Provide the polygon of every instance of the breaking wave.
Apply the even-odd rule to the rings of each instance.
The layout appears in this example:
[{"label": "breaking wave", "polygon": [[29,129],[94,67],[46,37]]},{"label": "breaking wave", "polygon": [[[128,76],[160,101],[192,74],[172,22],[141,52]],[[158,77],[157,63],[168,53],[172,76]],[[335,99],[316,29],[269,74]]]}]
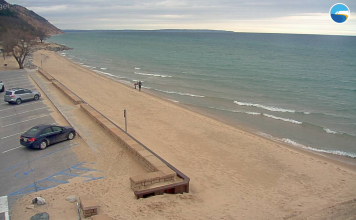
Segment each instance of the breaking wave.
[{"label": "breaking wave", "polygon": [[262,114],[265,116],[273,119],[280,120],[287,122],[293,123],[296,124],[303,124],[303,123],[292,119],[284,118],[271,115],[267,114]]},{"label": "breaking wave", "polygon": [[176,94],[184,96],[185,96],[197,97],[202,98],[206,96],[194,95],[196,94],[185,93],[172,91],[168,91],[156,89],[154,89],[154,90],[165,93],[170,94]]},{"label": "breaking wave", "polygon": [[301,122],[291,119],[279,117],[276,116],[263,113],[247,111],[236,110],[224,109],[212,107],[208,107],[208,108],[215,109],[219,110],[232,112],[237,113],[243,113],[251,115],[260,115],[270,118],[278,120],[280,120],[291,123],[298,124],[303,124],[303,122]]},{"label": "breaking wave", "polygon": [[352,158],[356,158],[356,154],[354,153],[347,152],[336,150],[327,150],[319,149],[304,145],[290,139],[286,138],[278,138],[274,137],[271,135],[261,132],[257,132],[258,135],[262,136],[267,138],[281,143],[285,143],[292,146],[308,150],[321,153],[324,153],[337,155],[350,157]]},{"label": "breaking wave", "polygon": [[134,72],[135,74],[147,76],[161,77],[165,78],[169,77],[167,78],[173,77],[168,75],[153,74],[146,73]]},{"label": "breaking wave", "polygon": [[171,99],[166,99],[168,100],[175,103],[181,103],[179,101]]},{"label": "breaking wave", "polygon": [[234,101],[234,103],[241,106],[245,106],[261,108],[267,110],[277,112],[286,112],[293,113],[297,112],[295,110],[279,108],[271,106],[265,106],[260,104],[248,103],[236,101]]},{"label": "breaking wave", "polygon": [[97,70],[92,70],[95,71],[97,73],[110,76],[113,77],[118,77],[112,74],[101,71]]}]

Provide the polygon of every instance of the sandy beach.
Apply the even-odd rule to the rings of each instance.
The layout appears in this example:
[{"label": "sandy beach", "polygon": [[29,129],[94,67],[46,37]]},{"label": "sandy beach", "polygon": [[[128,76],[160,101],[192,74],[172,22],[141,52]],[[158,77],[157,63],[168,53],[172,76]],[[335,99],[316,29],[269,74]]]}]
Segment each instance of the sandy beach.
[{"label": "sandy beach", "polygon": [[[324,157],[288,147],[249,133],[187,109],[166,100],[158,98],[144,91],[140,92],[131,87],[107,78],[69,61],[53,52],[41,50],[34,53],[34,64],[43,68],[84,100],[120,126],[124,127],[123,109],[128,111],[128,132],[178,169],[190,177],[190,193],[179,195],[166,195],[137,200],[129,189],[129,175],[114,175],[104,179],[85,183],[75,182],[37,193],[60,205],[54,206],[58,213],[63,212],[72,204],[64,201],[65,197],[72,194],[91,194],[100,200],[102,210],[114,219],[287,219],[355,219],[356,177],[355,167],[347,166]],[[30,194],[19,201],[12,213],[24,211],[25,202],[36,194]]]}]

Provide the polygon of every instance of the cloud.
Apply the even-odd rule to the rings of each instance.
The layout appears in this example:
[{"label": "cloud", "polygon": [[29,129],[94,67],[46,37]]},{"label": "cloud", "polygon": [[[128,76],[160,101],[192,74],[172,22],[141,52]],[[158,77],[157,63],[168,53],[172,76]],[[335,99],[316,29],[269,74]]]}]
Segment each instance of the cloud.
[{"label": "cloud", "polygon": [[[347,33],[356,36],[355,23],[356,16],[352,13],[348,22],[339,26],[332,22],[328,13],[331,6],[335,4],[334,0],[316,0],[311,2],[306,0],[293,1],[277,0],[264,1],[260,0],[251,0],[247,1],[237,0],[135,0],[129,1],[125,0],[59,0],[55,1],[45,0],[9,0],[10,2],[25,6],[39,14],[61,29],[163,29],[167,28],[186,29],[213,29],[252,32],[310,33],[316,33],[325,34],[329,33],[340,34]],[[351,11],[356,7],[356,1],[347,3]]]},{"label": "cloud", "polygon": [[40,7],[36,6],[32,7],[28,7],[29,10],[32,10],[38,13],[45,12],[51,12],[51,13],[55,11],[61,12],[62,11],[67,10],[68,6],[66,5],[55,5],[51,6],[44,6]]}]

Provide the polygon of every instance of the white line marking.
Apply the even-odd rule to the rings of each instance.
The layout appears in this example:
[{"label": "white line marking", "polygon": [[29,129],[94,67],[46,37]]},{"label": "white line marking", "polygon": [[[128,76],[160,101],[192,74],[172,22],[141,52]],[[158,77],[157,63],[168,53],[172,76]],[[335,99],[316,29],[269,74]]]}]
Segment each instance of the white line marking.
[{"label": "white line marking", "polygon": [[5,82],[5,84],[10,81],[13,81],[22,80],[23,82],[24,78],[22,77],[18,77],[20,78],[11,78],[11,80],[3,79],[2,80],[4,84]]},{"label": "white line marking", "polygon": [[[27,130],[22,132],[17,133],[7,136],[1,138],[1,139],[5,139],[11,137],[21,134],[25,133]],[[52,125],[58,125],[58,123],[52,123]]]},{"label": "white line marking", "polygon": [[41,101],[36,101],[31,103],[18,105],[15,107],[16,106],[13,107],[0,110],[1,111],[10,110],[16,108],[18,108],[24,106],[35,104],[41,102],[43,102],[43,100],[39,100]]},{"label": "white line marking", "polygon": [[26,82],[22,81],[24,82],[17,82],[19,83],[15,82],[7,83],[10,85],[24,84],[28,84],[32,85],[33,84],[29,81],[24,81]]},{"label": "white line marking", "polygon": [[0,213],[4,212],[5,214],[5,220],[10,220],[8,212],[9,211],[8,206],[8,200],[7,196],[1,196],[0,199]]},{"label": "white line marking", "polygon": [[2,119],[14,116],[27,113],[30,112],[42,109],[46,108],[48,107],[43,107],[41,108],[35,109],[23,112],[16,114],[11,115],[2,117],[0,117],[0,119]]},{"label": "white line marking", "polygon": [[10,137],[18,135],[26,132],[27,131],[23,131],[23,132],[18,133],[7,136],[1,138],[1,139],[5,139]]},{"label": "white line marking", "polygon": [[2,126],[2,128],[14,125],[29,121],[34,120],[36,119],[46,117],[51,115],[49,114],[47,115],[46,115],[34,118],[22,121],[11,124],[6,125]]},{"label": "white line marking", "polygon": [[7,150],[1,153],[6,153],[13,150],[23,147],[21,144],[20,146]]}]

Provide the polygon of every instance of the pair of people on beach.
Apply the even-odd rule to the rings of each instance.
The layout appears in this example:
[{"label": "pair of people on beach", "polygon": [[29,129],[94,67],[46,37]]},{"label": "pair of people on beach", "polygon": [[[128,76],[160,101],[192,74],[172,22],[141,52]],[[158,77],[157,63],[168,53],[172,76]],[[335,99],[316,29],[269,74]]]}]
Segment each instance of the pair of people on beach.
[{"label": "pair of people on beach", "polygon": [[134,84],[136,90],[136,86],[138,85],[139,89],[139,91],[141,91],[142,83],[141,81],[138,82]]}]

